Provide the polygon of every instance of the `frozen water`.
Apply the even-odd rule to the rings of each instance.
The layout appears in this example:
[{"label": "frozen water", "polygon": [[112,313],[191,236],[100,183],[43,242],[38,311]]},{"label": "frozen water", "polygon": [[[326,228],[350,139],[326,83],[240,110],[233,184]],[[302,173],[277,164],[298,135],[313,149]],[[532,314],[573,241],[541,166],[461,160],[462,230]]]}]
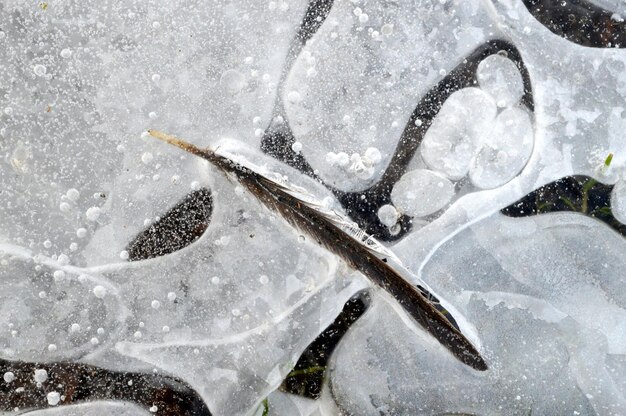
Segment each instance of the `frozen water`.
[{"label": "frozen water", "polygon": [[[158,259],[132,263],[113,263],[87,268],[64,265],[43,255],[37,256],[37,264],[43,266],[39,277],[31,284],[23,285],[3,298],[3,315],[16,324],[20,336],[1,333],[5,356],[14,359],[76,359],[116,369],[145,368],[145,364],[127,361],[133,357],[182,377],[199,391],[212,410],[220,414],[243,414],[277,386],[299,354],[325,325],[333,319],[349,296],[363,286],[361,281],[337,277],[345,275],[337,261],[311,242],[301,242],[291,228],[252,201],[249,195],[237,192],[226,178],[214,175],[213,189],[219,197],[216,201],[211,225],[203,237],[189,248]],[[2,270],[2,282],[9,285],[17,276],[33,272],[33,253],[3,246],[13,257],[9,267]],[[98,237],[111,232],[106,227],[98,230],[83,253],[86,258],[119,259],[118,242],[110,236],[99,243]],[[49,272],[54,269],[65,274],[62,287],[49,285]],[[117,217],[127,202],[121,198],[107,207],[110,218]],[[51,293],[46,299],[32,300],[41,286]],[[53,341],[59,348],[42,356],[40,351]],[[249,253],[247,259],[237,258],[244,243]],[[296,172],[287,169],[280,176],[297,177]],[[216,364],[197,369],[198,360]],[[316,183],[309,179],[307,189],[315,189]],[[225,245],[224,230],[228,230],[230,242]],[[105,328],[104,333],[94,336],[97,328]],[[59,299],[60,291],[73,294]],[[201,177],[209,173],[204,168],[198,172]],[[262,280],[257,277],[260,271],[268,277]],[[284,243],[268,245],[266,241],[280,241]],[[167,149],[173,156],[178,155],[174,149]],[[264,158],[255,152],[258,162]],[[266,166],[277,163],[267,160]],[[233,349],[242,351],[233,356]],[[80,322],[66,321],[79,318]]]},{"label": "frozen water", "polygon": [[626,183],[623,179],[618,181],[613,190],[611,196],[611,205],[613,214],[615,218],[622,222],[626,223]]},{"label": "frozen water", "polygon": [[[12,1],[0,6],[0,322],[0,359],[44,362],[79,361],[123,371],[168,372],[186,381],[202,395],[215,415],[253,414],[268,394],[272,414],[335,415],[334,403],[356,414],[406,414],[460,412],[483,414],[624,414],[626,389],[623,238],[599,223],[575,214],[519,219],[502,218],[496,212],[541,185],[567,175],[585,174],[615,186],[612,197],[615,218],[626,219],[622,174],[626,155],[626,55],[623,49],[583,48],[553,34],[528,13],[522,1],[491,1],[337,2],[299,55],[292,44],[308,3],[304,2],[221,2],[153,7],[116,0],[89,1],[41,6]],[[410,127],[429,128],[409,171],[393,188],[392,203],[376,213],[387,227],[397,226],[398,210],[418,217],[440,211],[438,218],[412,219],[413,231],[394,247],[403,261],[465,315],[477,329],[492,370],[479,375],[460,365],[428,336],[415,336],[398,317],[392,303],[375,291],[373,306],[342,342],[333,359],[333,370],[321,402],[313,402],[274,392],[308,343],[333,320],[345,301],[365,284],[334,258],[255,203],[252,197],[197,159],[150,141],[143,132],[150,127],[168,130],[204,147],[225,136],[252,146],[247,159],[277,172],[282,168],[257,150],[278,98],[285,111],[276,121],[290,125],[296,138],[293,147],[326,182],[345,190],[359,190],[378,183],[418,102],[484,41],[507,39],[519,49],[532,87],[534,109],[518,104],[522,91],[520,72],[512,60],[497,53],[483,60],[476,74],[478,84],[451,94],[430,126],[420,117]],[[128,263],[124,250],[129,241],[190,191],[210,187],[215,204],[212,222],[203,236],[187,248],[156,259]],[[151,414],[129,405],[97,403],[35,412],[43,414]],[[288,168],[279,174],[317,192],[325,206],[339,207],[333,197]],[[612,0],[593,0],[620,14],[624,8]],[[602,167],[608,153],[615,154],[610,169]],[[3,383],[16,383],[10,371],[3,373]]]},{"label": "frozen water", "polygon": [[400,215],[394,206],[390,204],[386,204],[381,207],[377,213],[380,220],[385,226],[391,227],[395,225]]},{"label": "frozen water", "polygon": [[478,151],[485,136],[491,126],[496,115],[497,109],[494,99],[479,88],[464,88],[452,94],[445,102],[425,136],[421,148],[421,155],[423,159],[430,168],[442,173],[452,180],[459,180],[467,174],[472,160]]},{"label": "frozen water", "polygon": [[450,202],[455,192],[454,185],[445,177],[439,173],[424,169],[416,169],[405,174],[394,186],[391,196],[394,206],[404,213],[411,216],[420,217],[426,216],[440,210]]},{"label": "frozen water", "polygon": [[621,13],[622,15],[626,15],[626,4],[621,0],[589,0],[593,3],[607,10],[616,12],[617,13]]},{"label": "frozen water", "polygon": [[30,412],[34,416],[100,416],[104,415],[117,416],[147,416],[152,414],[132,404],[126,403],[100,401],[100,402],[87,403],[70,406],[57,407]]},{"label": "frozen water", "polygon": [[38,383],[42,383],[46,381],[48,377],[47,371],[43,369],[36,369],[34,373],[34,381]]},{"label": "frozen water", "polygon": [[517,67],[514,62],[507,58],[498,54],[494,54],[482,60],[478,66],[476,75],[481,89],[491,95],[499,107],[508,107],[518,103],[524,94],[524,87],[521,75]]},{"label": "frozen water", "polygon": [[[417,102],[430,87],[441,79],[440,69],[452,70],[457,63],[455,59],[447,59],[447,55],[462,56],[469,53],[489,37],[488,31],[481,28],[488,21],[487,12],[475,1],[455,2],[454,7],[430,1],[397,2],[392,5],[371,0],[363,0],[356,5],[348,1],[335,3],[329,15],[298,57],[286,80],[285,94],[296,89],[303,99],[296,104],[285,99],[287,119],[298,141],[304,143],[303,155],[324,180],[337,187],[348,190],[362,189],[374,182],[387,166],[404,127]],[[381,162],[370,175],[355,176],[348,171],[326,164],[325,159],[328,152],[362,153],[369,147],[377,147],[382,155]],[[383,36],[372,37],[369,28],[381,32]],[[437,21],[435,27],[428,23]]]},{"label": "frozen water", "polygon": [[6,372],[3,374],[3,378],[4,382],[8,384],[12,382],[15,378],[15,377],[14,373],[10,372]]},{"label": "frozen water", "polygon": [[61,399],[60,395],[58,392],[54,391],[52,392],[47,393],[47,401],[50,406],[54,406],[58,405]]},{"label": "frozen water", "polygon": [[[451,360],[447,351],[427,337],[415,339],[394,316],[395,312],[384,296],[375,299],[374,306],[355,326],[333,358],[332,391],[341,406],[351,414],[374,415],[385,409],[393,409],[392,414],[454,413],[525,415],[530,414],[595,414],[618,415],[626,408],[626,398],[618,383],[626,374],[615,362],[623,359],[625,341],[626,303],[624,281],[616,271],[622,269],[625,241],[605,226],[578,214],[553,214],[537,218],[515,219],[497,216],[467,230],[441,248],[424,271],[424,276],[440,293],[460,307],[465,315],[477,325],[491,369],[483,374],[476,373]],[[410,253],[415,236],[401,243],[400,252]]]},{"label": "frozen water", "polygon": [[485,132],[481,149],[476,156],[470,168],[469,175],[472,184],[480,188],[487,189],[499,187],[514,178],[526,164],[532,152],[534,135],[532,123],[527,111],[518,107],[512,107],[504,110],[497,116],[490,130]]}]

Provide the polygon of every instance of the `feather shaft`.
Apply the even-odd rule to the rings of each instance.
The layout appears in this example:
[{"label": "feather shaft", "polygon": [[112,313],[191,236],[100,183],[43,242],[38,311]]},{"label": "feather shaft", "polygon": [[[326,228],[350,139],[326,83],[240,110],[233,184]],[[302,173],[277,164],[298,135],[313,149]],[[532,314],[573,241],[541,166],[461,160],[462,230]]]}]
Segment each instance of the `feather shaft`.
[{"label": "feather shaft", "polygon": [[[373,238],[347,221],[333,211],[325,211],[303,197],[299,191],[271,179],[262,173],[256,171],[210,149],[202,149],[175,137],[158,131],[149,130],[150,135],[207,160],[225,173],[235,176],[239,182],[261,202],[271,210],[277,212],[293,226],[303,231],[328,250],[343,259],[350,267],[361,272],[373,283],[389,293],[416,322],[433,336],[459,360],[477,370],[485,371],[488,366],[478,351],[456,326],[453,318],[449,319],[435,306],[430,295],[426,289],[418,289],[406,280],[402,276],[391,264],[401,264],[396,257]],[[443,310],[449,316],[449,311]]]}]

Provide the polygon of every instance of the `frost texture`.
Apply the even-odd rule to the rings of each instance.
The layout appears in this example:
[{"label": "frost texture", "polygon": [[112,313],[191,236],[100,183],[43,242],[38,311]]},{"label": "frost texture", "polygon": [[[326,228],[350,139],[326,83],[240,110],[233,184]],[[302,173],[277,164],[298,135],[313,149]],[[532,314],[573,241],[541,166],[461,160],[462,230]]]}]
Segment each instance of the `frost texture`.
[{"label": "frost texture", "polygon": [[[8,2],[0,7],[0,359],[49,362],[71,359],[117,370],[167,372],[195,387],[215,415],[253,414],[267,395],[273,414],[335,414],[335,405],[355,414],[431,414],[435,413],[620,415],[626,413],[626,308],[622,237],[601,224],[578,214],[554,214],[523,219],[504,218],[498,211],[542,185],[567,175],[584,174],[615,186],[612,197],[616,219],[626,219],[623,167],[626,160],[626,50],[582,47],[557,36],[533,18],[520,0],[377,2],[337,2],[300,54],[292,57],[294,37],[306,10],[306,2],[169,3],[158,6],[109,0],[52,3]],[[363,189],[381,179],[417,102],[479,46],[492,39],[506,39],[519,49],[531,83],[535,111],[518,103],[524,89],[519,71],[505,55],[492,55],[478,67],[477,84],[457,91],[444,102],[403,177],[393,189],[392,202],[377,214],[392,229],[400,211],[428,219],[415,219],[412,232],[392,248],[404,262],[466,316],[477,329],[491,370],[480,375],[461,365],[430,337],[408,330],[386,295],[373,290],[373,305],[342,340],[334,356],[329,384],[318,403],[274,392],[307,345],[333,320],[347,299],[365,285],[333,257],[297,233],[204,163],[140,136],[147,127],[170,131],[203,146],[228,137],[254,148],[250,159],[282,170],[258,150],[278,95],[297,142],[293,146],[327,183],[344,190]],[[210,187],[216,204],[210,226],[198,241],[178,252],[150,260],[128,263],[123,249],[134,236],[194,188]],[[102,403],[43,411],[39,414],[146,414],[143,410]],[[414,176],[439,177],[451,194],[418,201],[440,185]],[[616,1],[593,1],[621,14],[625,8]],[[608,152],[615,154],[610,168],[603,165]],[[288,169],[283,172],[296,181],[299,173]]]}]

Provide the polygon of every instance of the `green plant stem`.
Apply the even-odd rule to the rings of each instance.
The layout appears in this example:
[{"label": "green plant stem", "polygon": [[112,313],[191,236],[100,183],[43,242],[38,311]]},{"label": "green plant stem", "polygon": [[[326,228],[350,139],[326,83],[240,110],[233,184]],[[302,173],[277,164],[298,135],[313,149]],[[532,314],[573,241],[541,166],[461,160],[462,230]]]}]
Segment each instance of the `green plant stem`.
[{"label": "green plant stem", "polygon": [[268,398],[266,398],[262,401],[263,407],[263,411],[262,416],[268,416],[269,414],[269,405]]},{"label": "green plant stem", "polygon": [[597,183],[598,182],[594,179],[590,179],[583,185],[582,190],[582,195],[581,212],[585,214],[586,214],[588,210],[588,206],[589,192]]},{"label": "green plant stem", "polygon": [[313,366],[307,368],[298,370],[294,370],[287,375],[287,378],[300,375],[304,375],[313,373],[322,372],[327,368],[323,366]]}]

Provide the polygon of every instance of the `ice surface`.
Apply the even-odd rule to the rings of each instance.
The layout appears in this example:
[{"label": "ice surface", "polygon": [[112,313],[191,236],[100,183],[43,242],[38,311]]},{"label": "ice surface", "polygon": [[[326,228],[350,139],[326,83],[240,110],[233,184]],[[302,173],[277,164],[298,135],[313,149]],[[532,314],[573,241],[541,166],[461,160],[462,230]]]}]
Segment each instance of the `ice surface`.
[{"label": "ice surface", "polygon": [[[615,366],[612,361],[624,355],[626,313],[625,283],[622,277],[624,240],[603,225],[578,214],[567,213],[524,219],[514,219],[497,216],[465,231],[440,249],[424,271],[424,276],[447,300],[452,300],[478,328],[491,369],[483,374],[471,371],[451,359],[448,352],[426,336],[419,340],[399,323],[391,306],[383,297],[376,299],[375,305],[355,326],[333,358],[331,388],[340,405],[352,414],[433,414],[453,412],[480,414],[595,414],[618,415],[626,408],[626,398],[620,384],[625,375],[623,367]],[[410,253],[414,236],[404,241],[397,247],[401,253]]]},{"label": "ice surface", "polygon": [[591,3],[601,7],[607,10],[626,15],[626,4],[621,0],[590,0]]},{"label": "ice surface", "polygon": [[421,147],[421,156],[428,166],[454,180],[460,179],[466,175],[473,159],[493,122],[497,111],[496,102],[490,95],[478,88],[464,88],[452,94],[445,102],[426,134]]},{"label": "ice surface", "polygon": [[[297,359],[298,355],[335,316],[349,296],[361,287],[362,283],[338,277],[343,275],[336,260],[314,244],[303,239],[281,220],[260,207],[246,195],[238,196],[232,184],[224,177],[214,183],[214,190],[218,195],[212,224],[202,238],[186,249],[157,259],[131,263],[114,263],[85,269],[61,264],[5,244],[1,249],[15,256],[3,270],[2,283],[13,290],[3,291],[3,314],[17,332],[15,336],[2,332],[3,358],[36,360],[75,359],[111,368],[134,368],[125,362],[123,356],[136,358],[181,377],[197,389],[216,414],[244,414],[280,383]],[[49,273],[56,268],[65,272],[63,282],[54,282]],[[86,249],[101,253],[112,248],[94,243]],[[19,283],[19,276],[33,274],[38,277],[31,282]],[[41,353],[52,340],[57,346],[57,350]],[[110,212],[114,214],[125,208],[111,203]],[[249,254],[243,259],[239,254],[244,244]],[[44,300],[38,295],[42,287],[48,292]],[[198,360],[209,364],[198,368]],[[161,307],[154,308],[155,299]]]},{"label": "ice surface", "polygon": [[515,177],[527,163],[532,152],[534,135],[532,123],[527,111],[518,107],[504,109],[496,118],[490,130],[484,133],[482,147],[474,159],[470,168],[469,175],[472,184],[480,188],[487,189],[495,188],[504,184]]},{"label": "ice surface", "polygon": [[[624,239],[605,226],[575,213],[524,219],[502,218],[497,211],[542,185],[567,175],[584,174],[613,185],[613,211],[617,219],[626,220],[623,171],[626,154],[626,50],[581,47],[552,33],[531,16],[521,0],[378,2],[370,0],[335,2],[328,16],[286,72],[289,52],[308,3],[247,1],[149,5],[113,0],[75,2],[6,2],[0,6],[0,349],[0,359],[48,362],[71,359],[118,370],[170,373],[186,381],[202,395],[215,415],[259,414],[260,402],[269,395],[271,414],[334,415],[333,401],[356,414],[432,414],[438,412],[474,412],[478,414],[626,414]],[[252,150],[236,149],[252,162],[315,191],[334,209],[340,205],[315,183],[261,155],[258,148],[278,95],[285,104],[285,119],[296,135],[292,150],[302,155],[326,182],[349,191],[375,184],[386,168],[417,103],[476,48],[491,39],[506,39],[519,49],[532,87],[532,107],[518,103],[522,90],[520,72],[511,59],[494,53],[479,65],[476,84],[452,94],[436,116],[405,176],[393,188],[392,202],[402,211],[419,217],[441,209],[437,219],[413,219],[413,231],[394,248],[403,261],[465,315],[478,330],[491,370],[480,375],[462,366],[428,336],[409,331],[388,299],[375,292],[372,309],[349,332],[334,355],[331,379],[319,403],[274,392],[306,346],[333,320],[345,301],[365,284],[334,258],[254,202],[245,192],[197,159],[148,140],[141,132],[148,128],[165,129],[204,147],[226,137],[248,144]],[[183,250],[152,260],[128,263],[124,252],[129,241],[190,191],[210,187],[215,204],[211,225],[200,239]],[[100,403],[38,411],[42,414],[147,414],[131,405]],[[389,205],[377,213],[386,226],[396,227],[397,210]],[[624,7],[611,0],[594,0],[620,13]],[[608,153],[615,154],[610,168],[603,166]],[[443,182],[446,193],[432,187]]]},{"label": "ice surface", "polygon": [[433,213],[439,210],[449,203],[455,193],[454,186],[447,178],[438,173],[424,169],[417,169],[406,173],[394,186],[391,196],[394,205],[404,213],[416,217],[422,217]]},{"label": "ice surface", "polygon": [[[469,53],[489,37],[489,30],[485,30],[486,12],[477,1],[447,2],[417,1],[392,3],[364,0],[357,3],[347,1],[335,3],[328,17],[297,59],[288,77],[283,95],[297,89],[301,98],[297,103],[286,100],[285,107],[288,121],[296,137],[303,145],[302,153],[313,167],[319,170],[322,178],[337,187],[348,190],[361,189],[377,180],[389,162],[398,140],[416,104],[423,94],[459,63],[457,59],[448,59],[451,54],[459,57]],[[325,158],[328,152],[362,153],[370,146],[379,148],[383,159],[370,177],[356,177],[348,171],[326,165]],[[369,17],[363,22],[363,13]]]},{"label": "ice surface", "polygon": [[128,403],[110,402],[91,402],[93,403],[88,403],[70,406],[60,407],[36,411],[29,413],[34,416],[99,416],[103,415],[118,416],[147,416],[152,414]]},{"label": "ice surface", "polygon": [[624,180],[619,180],[615,186],[612,192],[611,197],[611,204],[613,215],[621,222],[626,222],[626,184]]},{"label": "ice surface", "polygon": [[518,103],[522,97],[524,92],[524,87],[521,75],[517,67],[513,61],[501,55],[496,54],[488,57],[481,61],[478,67],[476,75],[480,88],[484,91],[491,95],[499,107],[507,107]]},{"label": "ice surface", "polygon": [[[112,1],[49,6],[45,12],[34,4],[4,5],[1,16],[2,100],[0,198],[0,315],[5,326],[0,330],[0,358],[36,361],[76,360],[118,370],[168,371],[190,383],[208,403],[213,414],[246,414],[279,385],[302,351],[336,315],[347,298],[363,285],[348,278],[335,259],[308,241],[302,241],[290,227],[246,196],[237,193],[233,184],[204,165],[174,149],[140,139],[140,133],[148,127],[168,128],[202,146],[227,136],[252,145],[261,160],[254,128],[268,123],[283,63],[307,3],[295,2],[275,10],[257,2],[239,2],[235,8],[223,3],[153,8]],[[150,261],[129,263],[119,256],[133,236],[174,204],[193,187],[211,186],[215,204],[212,224],[200,240],[183,251]],[[35,77],[34,66],[45,65],[45,75]],[[241,259],[242,247],[249,256]]]}]

